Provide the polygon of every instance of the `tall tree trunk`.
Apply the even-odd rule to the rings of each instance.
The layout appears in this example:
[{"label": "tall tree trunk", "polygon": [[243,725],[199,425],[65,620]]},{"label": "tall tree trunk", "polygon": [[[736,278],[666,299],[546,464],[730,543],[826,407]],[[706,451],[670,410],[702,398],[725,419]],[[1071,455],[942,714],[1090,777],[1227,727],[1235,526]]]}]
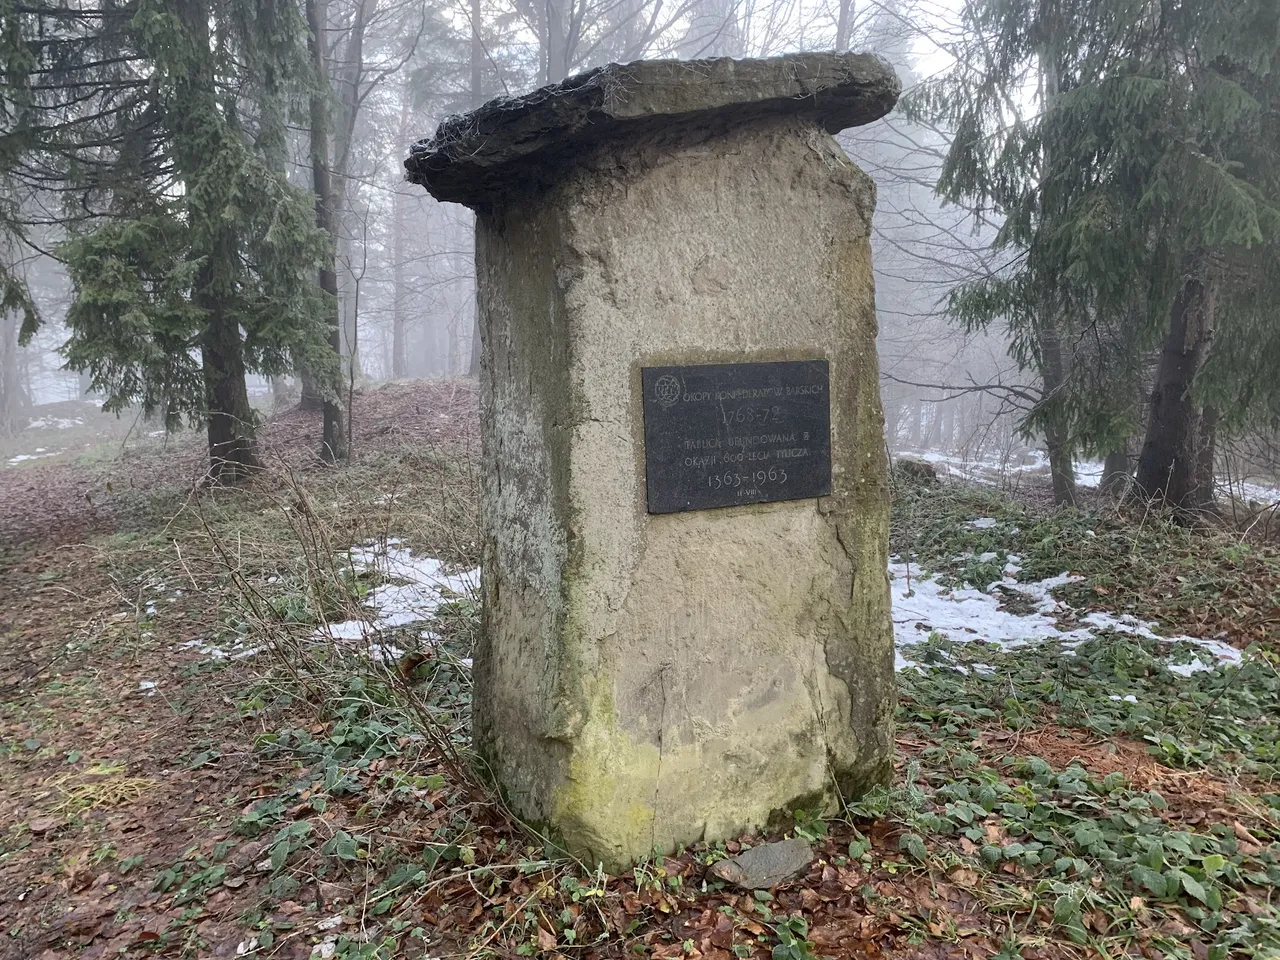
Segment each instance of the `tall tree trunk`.
[{"label": "tall tree trunk", "polygon": [[448,347],[447,376],[456,376],[462,372],[462,365],[460,349],[460,338],[457,321],[448,324]]},{"label": "tall tree trunk", "polygon": [[[1035,335],[1040,375],[1043,387],[1043,403],[1048,406],[1044,430],[1055,504],[1062,506],[1075,506],[1076,496],[1073,456],[1066,417],[1062,414],[1057,394],[1064,389],[1067,381],[1067,366],[1062,347],[1062,330],[1059,304],[1046,295],[1040,301]],[[1043,109],[1052,111],[1062,91],[1060,54],[1058,49],[1066,28],[1058,4],[1051,0],[1039,0],[1040,34],[1037,55],[1040,66],[1040,98]],[[1037,200],[1042,222],[1050,220],[1054,200],[1050,193],[1052,181],[1049,176],[1056,146],[1051,126],[1042,145],[1041,172]]]},{"label": "tall tree trunk", "polygon": [[[393,194],[392,250],[393,294],[393,312],[390,374],[393,379],[403,379],[406,375],[406,306],[407,280],[405,268],[406,256],[406,220],[408,203],[406,192],[402,183]],[[398,142],[402,144],[408,141],[409,106],[412,99],[407,83],[402,93],[403,100],[400,121]]]},{"label": "tall tree trunk", "polygon": [[[239,251],[236,235],[222,220],[225,208],[216,203],[192,207],[190,227],[192,235],[198,238],[200,260],[191,300],[205,317],[200,343],[211,481],[218,483],[235,483],[261,466],[255,435],[254,415],[248,399],[242,335],[237,318],[228,314],[228,300],[237,276]],[[201,185],[199,179],[206,161],[214,115],[226,112],[216,99],[211,29],[207,8],[196,1],[172,5],[193,39],[189,69],[180,86],[174,113],[174,139],[175,167],[188,188]]]},{"label": "tall tree trunk", "polygon": [[[1077,499],[1073,455],[1065,425],[1060,417],[1051,411],[1045,429],[1046,449],[1049,461],[1054,500],[1058,506],[1075,506]],[[1059,336],[1051,318],[1042,323],[1039,332],[1040,367],[1046,401],[1051,403],[1055,394],[1065,384],[1065,365]]]},{"label": "tall tree trunk", "polygon": [[1117,448],[1107,453],[1104,463],[1099,489],[1105,495],[1115,497],[1122,497],[1128,490],[1130,479],[1130,467],[1129,454],[1127,448]]},{"label": "tall tree trunk", "polygon": [[1198,439],[1201,419],[1191,396],[1192,387],[1207,358],[1213,334],[1215,305],[1212,287],[1201,274],[1202,260],[1194,257],[1188,264],[1182,287],[1173,303],[1170,326],[1160,357],[1151,398],[1147,431],[1137,467],[1136,486],[1146,497],[1162,500],[1175,507],[1198,507],[1204,504],[1204,492],[1197,494],[1197,473],[1200,451]]},{"label": "tall tree trunk", "polygon": [[21,373],[19,368],[18,319],[16,312],[0,309],[0,436],[11,435],[17,431],[19,414],[23,405],[22,400]]},{"label": "tall tree trunk", "polygon": [[545,83],[555,83],[568,77],[574,44],[573,3],[569,0],[544,0],[545,32]]},{"label": "tall tree trunk", "polygon": [[406,340],[406,298],[405,245],[404,210],[405,202],[401,191],[397,190],[393,200],[393,227],[392,246],[393,268],[393,308],[391,362],[391,378],[402,379],[406,376],[407,345]]},{"label": "tall tree trunk", "polygon": [[[470,84],[471,104],[473,108],[479,107],[484,101],[483,81],[483,64],[484,52],[481,36],[481,9],[480,0],[471,0],[470,5],[471,23]],[[474,377],[480,374],[482,351],[482,338],[477,300],[473,320],[471,349],[467,372]]]},{"label": "tall tree trunk", "polygon": [[306,0],[306,13],[309,29],[308,44],[315,68],[316,89],[310,97],[310,155],[316,204],[316,224],[329,238],[318,278],[328,317],[328,342],[333,351],[332,369],[326,372],[331,382],[323,383],[323,434],[320,455],[325,460],[336,461],[348,458],[348,446],[340,392],[342,320],[337,295],[337,280],[334,261],[336,250],[334,231],[333,195],[328,165],[329,161],[327,94],[329,87],[323,59],[323,36],[324,18],[320,8],[320,0]]},{"label": "tall tree trunk", "polygon": [[848,49],[854,15],[854,0],[839,0],[839,7],[837,23],[836,40],[835,48],[837,52],[843,52]]},{"label": "tall tree trunk", "polygon": [[1206,405],[1201,412],[1200,417],[1196,471],[1190,498],[1192,506],[1201,509],[1211,508],[1214,504],[1216,484],[1216,444],[1218,420],[1218,409],[1212,405]]},{"label": "tall tree trunk", "polygon": [[283,376],[273,375],[269,379],[272,398],[272,410],[278,412],[282,410],[288,405],[290,399],[290,390]]},{"label": "tall tree trunk", "polygon": [[1054,503],[1061,506],[1074,506],[1077,501],[1074,467],[1070,448],[1063,438],[1060,427],[1055,425],[1046,431],[1046,450],[1049,462]]},{"label": "tall tree trunk", "polygon": [[318,411],[324,409],[324,396],[318,379],[311,369],[309,365],[304,362],[299,362],[297,366],[297,372],[300,388],[300,408],[309,411]]},{"label": "tall tree trunk", "polygon": [[[214,267],[208,263],[200,269],[195,300],[207,313],[206,325],[201,340],[201,357],[208,413],[207,434],[211,479],[218,483],[236,483],[261,466],[255,437],[254,418],[247,391],[242,342],[238,324],[227,316],[219,297],[212,292]],[[213,256],[227,255],[221,243]]]}]

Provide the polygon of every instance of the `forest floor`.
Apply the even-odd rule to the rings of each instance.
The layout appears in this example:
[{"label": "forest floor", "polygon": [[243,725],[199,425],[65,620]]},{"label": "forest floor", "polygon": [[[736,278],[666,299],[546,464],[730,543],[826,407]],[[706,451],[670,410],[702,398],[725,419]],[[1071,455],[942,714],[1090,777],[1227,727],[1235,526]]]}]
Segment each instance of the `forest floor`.
[{"label": "forest floor", "polygon": [[319,417],[290,410],[265,424],[271,470],[247,489],[195,489],[204,453],[197,437],[50,462],[24,462],[0,475],[0,958],[521,956],[620,957],[1179,957],[1280,956],[1280,788],[1280,554],[1227,532],[1190,532],[1153,514],[1128,514],[1099,502],[1078,511],[1053,511],[1035,494],[1015,498],[981,486],[895,484],[891,577],[901,672],[896,782],[825,821],[799,810],[789,831],[812,842],[817,856],[808,872],[769,891],[738,891],[709,875],[707,865],[761,836],[655,858],[616,878],[571,860],[510,820],[465,766],[471,642],[479,625],[471,589],[477,562],[475,394],[465,382],[436,381],[371,388],[356,398],[354,462],[337,470],[318,463]]}]

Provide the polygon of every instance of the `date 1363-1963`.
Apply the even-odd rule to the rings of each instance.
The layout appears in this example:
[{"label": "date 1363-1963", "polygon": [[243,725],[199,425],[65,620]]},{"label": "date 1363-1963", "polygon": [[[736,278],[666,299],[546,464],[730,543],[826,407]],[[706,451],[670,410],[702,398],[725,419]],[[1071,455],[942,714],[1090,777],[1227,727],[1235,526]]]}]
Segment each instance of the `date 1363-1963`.
[{"label": "date 1363-1963", "polygon": [[642,368],[647,500],[650,513],[670,513],[750,503],[811,498],[829,494],[831,485],[829,368],[826,360],[793,361]]}]

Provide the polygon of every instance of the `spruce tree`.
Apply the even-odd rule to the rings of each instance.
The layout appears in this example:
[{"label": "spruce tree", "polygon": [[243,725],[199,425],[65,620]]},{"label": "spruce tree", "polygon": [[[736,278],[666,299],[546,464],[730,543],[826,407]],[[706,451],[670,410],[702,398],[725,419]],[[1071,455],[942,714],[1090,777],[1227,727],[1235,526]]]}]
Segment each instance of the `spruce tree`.
[{"label": "spruce tree", "polygon": [[[1161,349],[1136,483],[1145,494],[1192,506],[1212,495],[1203,485],[1203,396],[1210,343],[1243,335],[1242,325],[1224,326],[1223,306],[1263,279],[1254,270],[1277,242],[1276,191],[1267,181],[1280,156],[1264,118],[1274,59],[1280,51],[1276,5],[1268,0],[1137,2],[1120,0],[979,0],[966,9],[967,42],[954,73],[916,93],[914,108],[951,124],[956,135],[938,188],[952,199],[1003,219],[999,242],[1007,254],[1005,270],[957,292],[952,308],[969,325],[1009,323],[1014,357],[1043,375],[1046,392],[1031,421],[1075,448],[1107,452],[1135,430],[1133,388],[1153,352]],[[1055,344],[1062,359],[1056,383],[1051,360]]]},{"label": "spruce tree", "polygon": [[[60,248],[76,293],[66,319],[72,334],[64,349],[70,367],[86,370],[109,411],[137,403],[175,425],[183,420],[206,425],[212,479],[234,482],[259,464],[254,417],[244,382],[247,369],[272,374],[291,368],[299,352],[316,368],[337,362],[327,344],[315,277],[326,239],[315,225],[312,197],[289,184],[284,171],[284,126],[290,99],[308,82],[304,22],[289,0],[130,0],[76,26],[78,62],[48,65],[71,83],[127,91],[87,114],[72,103],[47,102],[31,155],[61,179],[86,215],[69,217],[72,238]],[[28,43],[49,17],[58,23],[56,11],[26,25]]]}]

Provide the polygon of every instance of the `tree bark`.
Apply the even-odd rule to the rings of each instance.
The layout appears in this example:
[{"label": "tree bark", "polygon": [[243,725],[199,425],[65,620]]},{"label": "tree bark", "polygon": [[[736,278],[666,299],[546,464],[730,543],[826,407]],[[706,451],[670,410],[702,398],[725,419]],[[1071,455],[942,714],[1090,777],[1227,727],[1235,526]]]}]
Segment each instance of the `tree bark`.
[{"label": "tree bark", "polygon": [[1049,461],[1054,502],[1060,506],[1076,506],[1077,496],[1073,462],[1070,447],[1063,439],[1059,428],[1054,427],[1046,432],[1046,449]]},{"label": "tree bark", "polygon": [[[481,38],[481,7],[480,0],[471,0],[470,5],[471,24],[470,83],[471,104],[474,109],[478,107],[484,102],[483,79],[484,48]],[[471,351],[468,366],[469,375],[478,376],[480,372],[482,352],[482,339],[478,306],[476,302],[472,328]]]},{"label": "tree bark", "polygon": [[309,26],[308,47],[314,62],[316,90],[310,96],[310,155],[316,204],[316,224],[328,237],[327,249],[319,271],[318,279],[328,316],[328,342],[333,351],[333,371],[326,371],[331,382],[323,384],[323,432],[320,457],[331,462],[347,459],[348,447],[340,390],[342,318],[337,293],[337,279],[335,267],[336,241],[334,234],[333,194],[328,165],[329,159],[327,94],[329,83],[323,60],[323,35],[324,19],[320,9],[320,0],[306,0],[306,15]]},{"label": "tree bark", "polygon": [[[1076,487],[1072,451],[1066,429],[1060,417],[1051,413],[1045,429],[1046,448],[1050,467],[1054,501],[1058,506],[1074,506],[1077,501]],[[1041,324],[1039,336],[1041,375],[1046,400],[1050,400],[1065,384],[1065,366],[1060,339],[1051,319]]]},{"label": "tree bark", "polygon": [[835,48],[837,52],[843,52],[848,49],[854,14],[854,0],[839,0],[839,6]]},{"label": "tree bark", "polygon": [[458,376],[463,370],[460,347],[460,338],[457,321],[448,324],[447,376]]},{"label": "tree bark", "polygon": [[0,435],[10,435],[16,431],[18,417],[21,411],[23,398],[19,365],[18,316],[15,312],[0,310]]},{"label": "tree bark", "polygon": [[[1063,351],[1060,307],[1051,294],[1043,294],[1039,301],[1035,332],[1035,342],[1043,393],[1042,403],[1048,405],[1044,428],[1055,504],[1062,506],[1075,506],[1076,494],[1073,457],[1067,421],[1056,402],[1056,395],[1066,387],[1067,365]],[[1041,69],[1040,101],[1043,109],[1051,112],[1062,92],[1060,53],[1056,48],[1065,28],[1058,5],[1051,0],[1039,2],[1040,46],[1037,55]],[[1056,151],[1051,126],[1043,144],[1037,204],[1043,222],[1049,222],[1054,201],[1050,194],[1052,162]]]},{"label": "tree bark", "polygon": [[[406,375],[406,327],[407,323],[406,308],[407,280],[405,266],[407,254],[406,239],[407,196],[402,183],[397,188],[393,196],[392,248],[393,310],[391,358],[390,370],[392,379],[403,379]],[[399,129],[399,143],[408,142],[409,106],[412,98],[407,83],[402,93],[403,98]]]},{"label": "tree bark", "polygon": [[307,411],[321,411],[324,406],[324,397],[316,376],[305,362],[298,362],[297,371],[300,387],[300,408]]},{"label": "tree bark", "polygon": [[1201,451],[1199,440],[1201,418],[1191,396],[1192,387],[1207,358],[1213,334],[1215,305],[1212,287],[1200,274],[1200,258],[1195,258],[1188,266],[1182,287],[1173,303],[1170,326],[1160,357],[1151,398],[1148,425],[1137,469],[1136,486],[1144,496],[1177,507],[1197,508],[1212,501],[1212,487],[1205,491],[1197,480]]},{"label": "tree bark", "polygon": [[1118,448],[1107,453],[1104,463],[1099,489],[1105,495],[1120,498],[1127,492],[1131,478],[1128,449]]},{"label": "tree bark", "polygon": [[[207,318],[201,342],[201,357],[208,413],[207,432],[211,480],[216,483],[236,483],[261,467],[255,436],[253,412],[248,398],[241,337],[237,323],[227,316],[219,297],[212,292],[214,267],[208,263],[200,269],[195,300],[206,312]],[[225,244],[219,244],[213,256],[226,255]]]},{"label": "tree bark", "polygon": [[544,0],[544,22],[545,38],[544,45],[545,83],[555,83],[566,78],[570,69],[573,50],[576,46],[576,30],[573,17],[574,7],[572,0]]},{"label": "tree bark", "polygon": [[291,391],[283,376],[274,375],[269,378],[272,397],[272,411],[278,412],[287,407],[291,399]]},{"label": "tree bark", "polygon": [[1211,509],[1215,501],[1216,475],[1215,465],[1218,416],[1217,407],[1207,405],[1201,410],[1195,480],[1191,497],[1193,505],[1200,509]]}]

